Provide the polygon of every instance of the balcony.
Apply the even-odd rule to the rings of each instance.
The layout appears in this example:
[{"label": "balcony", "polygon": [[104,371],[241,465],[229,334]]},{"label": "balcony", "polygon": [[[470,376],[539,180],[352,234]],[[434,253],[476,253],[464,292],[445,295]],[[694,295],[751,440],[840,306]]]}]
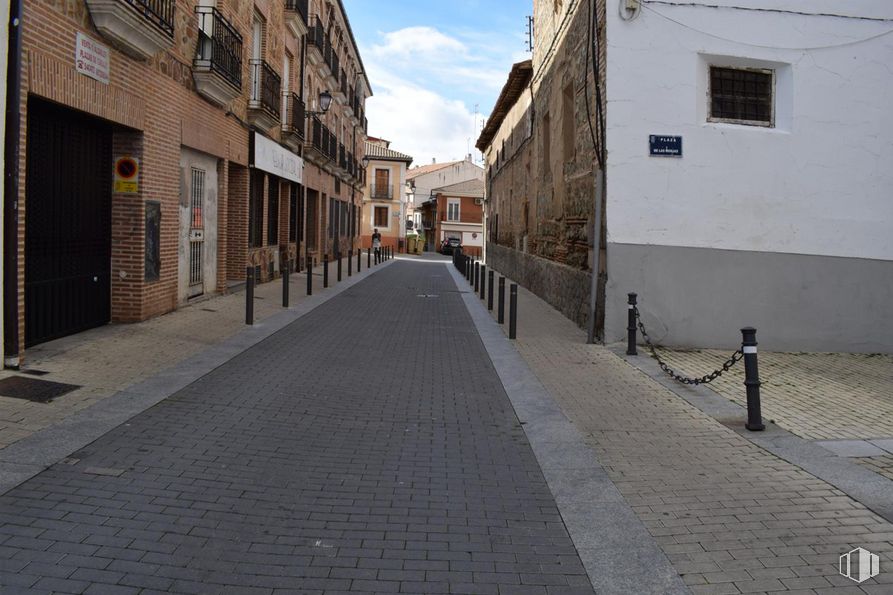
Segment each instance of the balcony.
[{"label": "balcony", "polygon": [[322,165],[329,161],[328,152],[331,134],[328,129],[317,116],[313,116],[311,120],[311,126],[309,132],[309,137],[306,141],[305,146],[305,157],[310,161],[318,165]]},{"label": "balcony", "polygon": [[353,108],[355,101],[355,89],[352,87],[348,87],[347,94],[347,100],[344,106],[343,114],[347,117],[353,117]]},{"label": "balcony", "polygon": [[393,190],[391,185],[384,185],[372,184],[370,190],[370,195],[373,200],[393,200]]},{"label": "balcony", "polygon": [[307,58],[311,65],[317,65],[323,62],[325,49],[327,45],[327,37],[322,23],[319,16],[315,16],[311,19],[308,33],[307,42]]},{"label": "balcony", "polygon": [[284,98],[287,110],[282,126],[283,140],[289,147],[296,151],[302,146],[305,138],[305,105],[302,99],[296,93],[292,93]]},{"label": "balcony", "polygon": [[286,24],[295,36],[295,37],[300,38],[308,32],[308,0],[285,0],[285,14]]},{"label": "balcony", "polygon": [[193,75],[197,92],[219,106],[224,106],[239,96],[241,92],[242,60],[242,37],[215,7],[197,6],[196,11],[199,17],[199,37],[196,55],[193,65]]},{"label": "balcony", "polygon": [[175,0],[85,0],[96,29],[124,52],[137,59],[149,59],[161,50],[171,48],[174,40],[174,12]]},{"label": "balcony", "polygon": [[334,48],[330,43],[327,47],[329,48],[328,56],[326,60],[326,63],[328,67],[328,72],[326,75],[326,83],[332,91],[333,96],[341,103],[343,101],[343,97],[339,98],[338,96],[340,91],[339,87],[340,65],[340,61]]},{"label": "balcony", "polygon": [[261,129],[267,130],[277,125],[280,120],[281,78],[265,61],[253,58],[250,62],[251,82],[251,89],[248,107],[248,122]]},{"label": "balcony", "polygon": [[346,105],[348,101],[348,95],[347,74],[345,70],[341,69],[335,78],[339,80],[339,84],[333,88],[333,95],[342,105]]}]

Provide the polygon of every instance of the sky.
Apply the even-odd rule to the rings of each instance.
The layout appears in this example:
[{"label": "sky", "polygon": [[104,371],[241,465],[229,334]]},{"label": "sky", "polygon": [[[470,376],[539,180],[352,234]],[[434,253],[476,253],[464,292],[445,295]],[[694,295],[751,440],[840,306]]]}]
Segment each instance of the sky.
[{"label": "sky", "polygon": [[414,156],[413,166],[462,159],[470,152],[477,161],[481,155],[474,147],[484,119],[490,112],[513,64],[531,57],[526,50],[526,16],[532,13],[532,0],[449,0],[445,2],[426,0],[342,0],[374,94],[366,103],[370,135],[391,140],[390,148]]}]

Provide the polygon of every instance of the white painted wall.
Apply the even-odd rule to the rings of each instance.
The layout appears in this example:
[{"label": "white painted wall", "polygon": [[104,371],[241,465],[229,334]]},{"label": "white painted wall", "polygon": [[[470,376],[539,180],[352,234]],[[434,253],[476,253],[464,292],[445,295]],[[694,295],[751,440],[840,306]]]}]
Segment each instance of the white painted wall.
[{"label": "white painted wall", "polygon": [[474,179],[483,180],[485,175],[484,169],[469,160],[459,161],[443,168],[424,174],[413,176],[412,169],[408,170],[407,177],[412,180],[415,186],[415,190],[412,194],[415,206],[418,207],[431,197],[431,190]]},{"label": "white painted wall", "polygon": [[[649,4],[629,23],[619,19],[618,0],[607,0],[607,45],[608,241],[615,243],[682,246],[893,260],[893,21],[886,22],[712,8]],[[776,128],[707,123],[707,76],[709,64],[758,66],[776,68]],[[893,3],[889,0],[695,0],[706,3],[893,18]],[[683,158],[648,157],[649,134],[683,135]]]}]

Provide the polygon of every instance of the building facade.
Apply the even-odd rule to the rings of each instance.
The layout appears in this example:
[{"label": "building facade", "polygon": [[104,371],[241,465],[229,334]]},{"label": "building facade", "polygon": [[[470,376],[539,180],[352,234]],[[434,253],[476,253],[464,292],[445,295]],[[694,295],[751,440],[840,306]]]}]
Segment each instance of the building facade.
[{"label": "building facade", "polygon": [[412,161],[412,157],[389,148],[391,143],[383,139],[371,138],[366,141],[365,150],[367,178],[363,199],[361,230],[361,245],[367,248],[371,247],[372,241],[371,236],[376,228],[381,235],[382,245],[397,251],[404,249],[406,236],[406,197],[404,191],[406,180],[406,171]]},{"label": "building facade", "polygon": [[773,0],[760,9],[704,2],[647,6],[639,2],[546,2],[535,0],[536,34],[529,75],[517,64],[479,141],[488,164],[488,258],[580,324],[588,324],[594,302],[596,328],[607,342],[621,340],[626,333],[626,293],[638,292],[643,319],[653,337],[668,345],[730,347],[740,344],[740,327],[755,326],[766,349],[869,352],[893,350],[893,324],[884,305],[893,297],[893,207],[888,199],[893,173],[883,162],[893,143],[893,115],[885,106],[893,81],[884,71],[893,58],[893,36],[885,25],[893,15],[888,2],[836,2],[834,14],[809,14],[791,0]]},{"label": "building facade", "polygon": [[[5,306],[5,340],[19,358],[25,347],[110,322],[134,322],[167,312],[198,297],[223,292],[244,281],[249,266],[261,282],[277,277],[287,261],[294,267],[306,257],[316,258],[336,243],[356,244],[363,173],[359,165],[367,126],[362,105],[371,92],[341,2],[286,0],[280,3],[189,0],[88,0],[68,3],[24,3],[19,108],[17,254],[4,254],[4,264],[16,268],[18,280],[4,284]],[[324,90],[334,99],[324,115],[317,102]]]},{"label": "building facade", "polygon": [[459,240],[464,254],[479,257],[483,254],[484,238],[483,213],[484,193],[484,184],[482,180],[473,179],[431,190],[434,197],[424,203],[421,208],[422,226],[428,251],[438,251],[445,240],[454,238]]}]

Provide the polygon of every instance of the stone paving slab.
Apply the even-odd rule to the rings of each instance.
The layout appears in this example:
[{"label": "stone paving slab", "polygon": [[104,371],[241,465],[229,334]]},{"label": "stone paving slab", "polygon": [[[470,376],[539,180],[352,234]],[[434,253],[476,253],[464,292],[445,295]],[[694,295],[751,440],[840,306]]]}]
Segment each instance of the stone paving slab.
[{"label": "stone paving slab", "polygon": [[[893,355],[883,354],[807,353],[783,353],[771,351],[771,345],[760,344],[759,360],[763,415],[801,437],[819,440],[893,438]],[[699,376],[718,368],[730,352],[709,349],[697,350],[660,349],[661,356],[673,368],[688,376]],[[710,384],[714,391],[737,403],[743,403],[747,400],[743,387],[743,365],[739,364]],[[646,355],[647,349],[640,346],[640,352]]]},{"label": "stone paving slab", "polygon": [[[565,594],[594,592],[531,447],[452,280],[442,264],[398,262],[356,284],[140,414],[0,498],[0,589],[4,592],[280,593],[291,592]],[[419,293],[438,295],[437,299],[418,298]]]},{"label": "stone paving slab", "polygon": [[[519,294],[518,352],[584,437],[612,481],[694,593],[794,592],[893,593],[893,525],[827,482],[769,452],[681,398],[604,347],[585,344],[585,333],[543,302],[522,288]],[[860,545],[880,556],[882,574],[859,585],[838,573],[838,556]],[[714,399],[712,407],[719,411],[727,408]],[[828,454],[829,460],[850,461]]]}]

